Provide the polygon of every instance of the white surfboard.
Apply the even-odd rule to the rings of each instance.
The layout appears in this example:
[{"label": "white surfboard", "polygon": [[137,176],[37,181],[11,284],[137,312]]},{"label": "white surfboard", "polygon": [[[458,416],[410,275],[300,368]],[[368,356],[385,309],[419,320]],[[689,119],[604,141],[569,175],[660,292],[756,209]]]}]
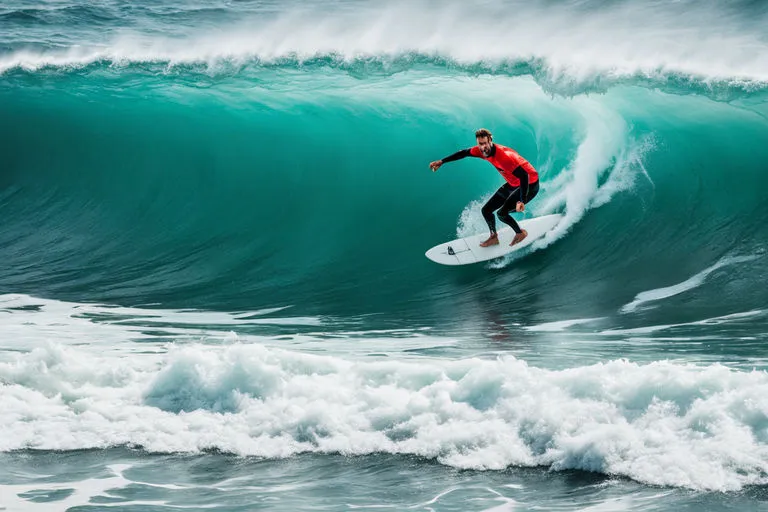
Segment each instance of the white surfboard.
[{"label": "white surfboard", "polygon": [[564,216],[560,214],[552,214],[519,221],[519,225],[529,233],[526,239],[514,246],[509,245],[514,236],[514,231],[508,226],[498,230],[499,244],[488,247],[480,247],[480,243],[488,238],[488,232],[457,239],[434,246],[425,253],[426,257],[437,263],[445,265],[466,265],[490,260],[501,257],[526,247],[555,227]]}]

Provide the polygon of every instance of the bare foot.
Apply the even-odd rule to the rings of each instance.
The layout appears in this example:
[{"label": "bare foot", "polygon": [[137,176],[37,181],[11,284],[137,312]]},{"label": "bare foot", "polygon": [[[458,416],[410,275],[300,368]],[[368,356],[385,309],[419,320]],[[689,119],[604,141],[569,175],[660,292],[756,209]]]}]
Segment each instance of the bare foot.
[{"label": "bare foot", "polygon": [[499,243],[498,235],[497,234],[493,234],[485,241],[478,244],[482,247],[488,247],[492,245],[498,245]]},{"label": "bare foot", "polygon": [[510,244],[510,246],[512,246],[523,241],[526,238],[528,234],[526,230],[523,230],[519,233],[515,234],[514,238]]}]

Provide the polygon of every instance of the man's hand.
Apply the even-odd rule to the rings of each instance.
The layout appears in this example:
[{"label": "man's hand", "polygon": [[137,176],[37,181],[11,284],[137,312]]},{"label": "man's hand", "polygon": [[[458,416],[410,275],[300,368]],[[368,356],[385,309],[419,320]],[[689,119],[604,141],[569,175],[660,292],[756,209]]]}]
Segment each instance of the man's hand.
[{"label": "man's hand", "polygon": [[516,211],[519,212],[523,212],[525,209],[525,204],[522,202],[518,201],[516,205]]},{"label": "man's hand", "polygon": [[438,170],[443,163],[442,160],[437,160],[439,161],[434,161],[429,164],[429,166],[432,170],[434,172]]}]

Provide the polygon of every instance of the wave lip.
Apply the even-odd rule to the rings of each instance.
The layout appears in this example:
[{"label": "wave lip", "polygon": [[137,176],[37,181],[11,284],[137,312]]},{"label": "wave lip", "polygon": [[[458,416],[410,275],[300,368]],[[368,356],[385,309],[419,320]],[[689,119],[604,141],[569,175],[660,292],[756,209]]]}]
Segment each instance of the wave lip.
[{"label": "wave lip", "polygon": [[430,62],[471,71],[539,75],[551,82],[587,82],[627,78],[690,79],[699,83],[723,82],[740,87],[760,87],[768,81],[768,42],[759,23],[757,29],[715,7],[690,4],[687,9],[650,7],[639,3],[583,10],[576,6],[563,5],[555,11],[536,4],[515,6],[514,12],[506,5],[486,5],[483,14],[459,2],[444,4],[437,13],[432,7],[417,2],[404,5],[359,5],[345,11],[324,7],[290,8],[273,16],[248,14],[247,21],[212,28],[190,27],[178,32],[178,26],[167,27],[173,38],[126,30],[111,40],[93,40],[96,36],[86,37],[68,46],[39,51],[17,48],[0,57],[0,70],[80,67],[98,63],[117,65],[156,63],[169,66],[201,64],[215,70],[223,65],[276,64],[301,65],[321,60],[340,67],[373,63],[373,67],[408,67],[408,62]]},{"label": "wave lip", "polygon": [[621,71],[609,64],[581,69],[575,65],[564,67],[545,56],[507,57],[494,60],[459,60],[449,54],[426,53],[415,50],[405,50],[395,53],[346,54],[336,50],[303,54],[294,51],[278,54],[261,55],[254,52],[227,54],[207,53],[181,55],[150,50],[137,53],[99,49],[70,48],[66,50],[46,51],[19,50],[5,55],[0,54],[0,76],[16,70],[31,73],[54,71],[67,72],[85,70],[137,70],[158,75],[189,73],[218,76],[260,71],[264,69],[307,70],[319,67],[325,67],[351,73],[355,76],[369,76],[390,75],[425,66],[431,66],[470,75],[488,74],[506,76],[532,76],[549,91],[569,95],[585,91],[601,91],[612,85],[625,83],[695,90],[723,92],[730,89],[748,93],[764,91],[768,86],[768,74],[726,69],[717,73],[706,73],[674,66],[629,66]]}]

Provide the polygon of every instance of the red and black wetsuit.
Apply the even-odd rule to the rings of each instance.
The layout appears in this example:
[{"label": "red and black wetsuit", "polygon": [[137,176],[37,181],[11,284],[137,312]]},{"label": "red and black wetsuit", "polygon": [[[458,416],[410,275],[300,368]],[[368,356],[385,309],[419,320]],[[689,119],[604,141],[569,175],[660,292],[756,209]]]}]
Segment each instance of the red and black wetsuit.
[{"label": "red and black wetsuit", "polygon": [[479,146],[461,150],[441,160],[443,163],[458,160],[470,156],[480,158],[490,162],[499,172],[506,181],[482,208],[482,213],[492,233],[496,233],[495,219],[493,213],[497,208],[499,219],[513,228],[516,233],[520,233],[521,229],[509,213],[515,209],[518,201],[525,203],[529,202],[537,194],[539,187],[538,173],[532,165],[515,151],[510,148],[497,144],[492,144],[489,156],[484,156]]}]

